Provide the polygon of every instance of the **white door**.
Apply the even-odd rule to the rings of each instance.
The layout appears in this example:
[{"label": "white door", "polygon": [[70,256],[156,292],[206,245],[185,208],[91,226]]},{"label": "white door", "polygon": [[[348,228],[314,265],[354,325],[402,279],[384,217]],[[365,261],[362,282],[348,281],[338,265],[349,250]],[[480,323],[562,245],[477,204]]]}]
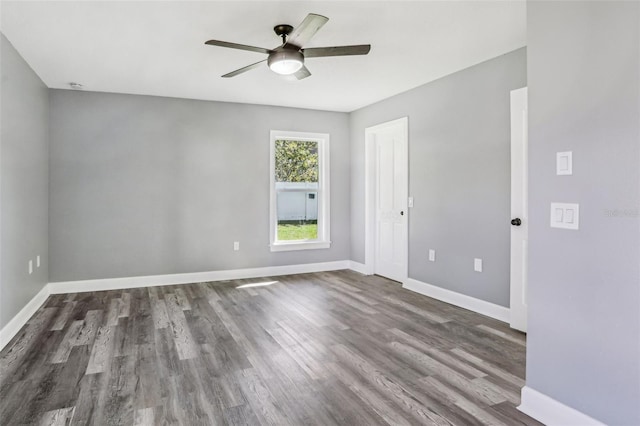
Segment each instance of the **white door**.
[{"label": "white door", "polygon": [[511,245],[510,304],[510,327],[526,332],[527,326],[527,275],[528,253],[528,117],[527,87],[511,91]]},{"label": "white door", "polygon": [[408,153],[407,119],[403,118],[367,129],[367,137],[368,149],[373,151],[373,203],[374,221],[373,273],[398,281],[403,282],[407,279],[407,257],[408,223],[407,198],[408,190]]}]

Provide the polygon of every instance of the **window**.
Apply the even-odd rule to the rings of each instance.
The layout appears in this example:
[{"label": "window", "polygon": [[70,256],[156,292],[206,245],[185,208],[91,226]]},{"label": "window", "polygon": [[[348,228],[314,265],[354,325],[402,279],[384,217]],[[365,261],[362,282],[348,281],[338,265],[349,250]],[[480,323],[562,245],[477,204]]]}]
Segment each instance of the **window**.
[{"label": "window", "polygon": [[329,232],[329,134],[323,134],[280,131],[271,131],[270,144],[270,181],[271,185],[270,210],[270,219],[271,251],[280,251],[330,248]]}]

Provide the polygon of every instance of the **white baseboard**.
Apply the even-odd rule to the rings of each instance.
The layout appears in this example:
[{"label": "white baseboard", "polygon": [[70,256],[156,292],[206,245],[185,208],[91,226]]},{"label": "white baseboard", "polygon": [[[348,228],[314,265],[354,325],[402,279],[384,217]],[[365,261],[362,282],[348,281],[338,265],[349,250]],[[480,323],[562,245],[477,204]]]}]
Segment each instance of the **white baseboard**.
[{"label": "white baseboard", "polygon": [[285,275],[329,271],[344,269],[350,269],[350,261],[336,261],[331,262],[291,265],[229,270],[176,274],[105,279],[59,282],[49,283],[51,294],[112,290],[169,285],[228,280],[254,278]]},{"label": "white baseboard", "polygon": [[510,312],[508,308],[455,292],[445,289],[410,278],[403,283],[403,287],[410,290],[442,301],[454,305],[497,319],[504,322],[509,322],[510,316]]},{"label": "white baseboard", "polygon": [[2,350],[20,330],[43,304],[47,299],[50,293],[49,289],[49,285],[45,285],[9,322],[0,330],[0,350]]},{"label": "white baseboard", "polygon": [[368,275],[366,265],[363,264],[358,262],[353,261],[349,261],[349,269],[350,269],[356,272],[366,275]]},{"label": "white baseboard", "polygon": [[527,386],[524,386],[521,392],[521,405],[516,408],[533,418],[549,426],[605,426],[603,423],[554,399]]}]

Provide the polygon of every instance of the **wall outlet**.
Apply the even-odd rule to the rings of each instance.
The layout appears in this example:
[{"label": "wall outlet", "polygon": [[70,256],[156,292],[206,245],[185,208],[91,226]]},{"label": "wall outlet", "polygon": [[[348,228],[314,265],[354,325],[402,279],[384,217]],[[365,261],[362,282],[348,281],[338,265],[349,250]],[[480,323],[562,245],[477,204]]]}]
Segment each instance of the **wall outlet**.
[{"label": "wall outlet", "polygon": [[39,268],[41,266],[40,255],[38,255],[36,259],[36,267]]},{"label": "wall outlet", "polygon": [[478,258],[474,258],[474,271],[478,272],[482,272],[483,268],[483,263],[482,259]]},{"label": "wall outlet", "polygon": [[436,255],[435,250],[431,249],[429,249],[429,253],[428,255],[429,261],[434,262],[435,262],[435,257]]},{"label": "wall outlet", "polygon": [[239,251],[240,249],[240,243],[237,241],[235,241],[233,247],[234,251]]},{"label": "wall outlet", "polygon": [[31,274],[33,273],[33,260],[29,260],[28,265],[28,273]]}]

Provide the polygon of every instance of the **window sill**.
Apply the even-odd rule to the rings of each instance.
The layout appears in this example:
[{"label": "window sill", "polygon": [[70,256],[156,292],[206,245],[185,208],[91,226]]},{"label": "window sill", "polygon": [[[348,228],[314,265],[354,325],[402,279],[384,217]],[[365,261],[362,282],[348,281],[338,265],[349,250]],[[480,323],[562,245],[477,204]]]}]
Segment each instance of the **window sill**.
[{"label": "window sill", "polygon": [[325,249],[330,248],[331,242],[329,241],[323,241],[301,242],[297,242],[283,243],[284,242],[274,243],[270,245],[270,252],[289,251],[305,250],[314,249]]}]

